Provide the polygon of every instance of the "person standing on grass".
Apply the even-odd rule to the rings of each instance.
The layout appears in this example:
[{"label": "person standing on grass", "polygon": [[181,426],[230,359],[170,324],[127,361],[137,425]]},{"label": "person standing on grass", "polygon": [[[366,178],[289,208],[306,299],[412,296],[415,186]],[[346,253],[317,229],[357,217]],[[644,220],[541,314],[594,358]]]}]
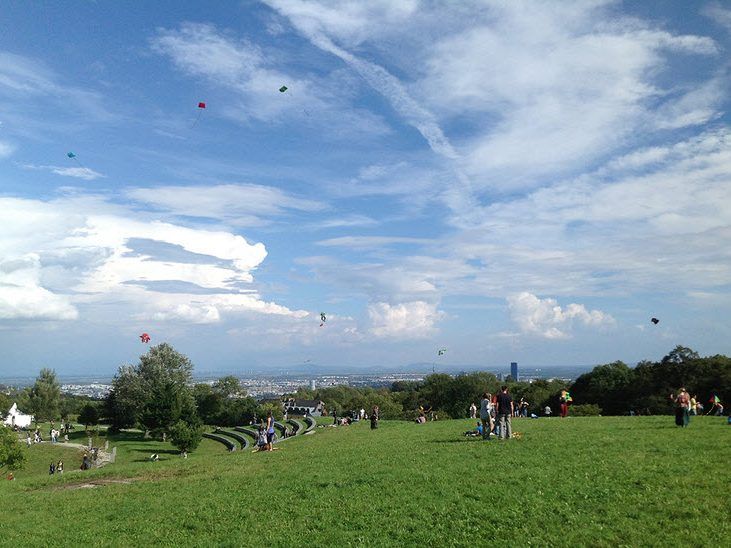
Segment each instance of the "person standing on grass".
[{"label": "person standing on grass", "polygon": [[375,405],[374,405],[372,409],[370,420],[371,424],[371,429],[377,429],[378,427],[379,415],[379,407]]},{"label": "person standing on grass", "polygon": [[689,423],[689,416],[690,396],[684,387],[681,387],[677,396],[671,393],[671,399],[675,404],[675,422],[677,426],[683,427],[687,427]]},{"label": "person standing on grass", "polygon": [[274,420],[270,409],[267,413],[266,425],[267,441],[267,451],[273,451],[273,443],[275,435]]},{"label": "person standing on grass", "polygon": [[471,419],[475,419],[476,418],[477,408],[475,404],[473,403],[472,403],[469,408],[470,416]]},{"label": "person standing on grass", "polygon": [[493,406],[491,400],[491,394],[485,392],[481,401],[480,412],[480,418],[482,425],[482,436],[484,440],[489,441],[493,425],[492,422],[492,416]]},{"label": "person standing on grass", "polygon": [[514,404],[512,398],[508,392],[508,387],[504,385],[501,388],[501,392],[497,398],[497,412],[500,428],[500,439],[510,439],[512,433],[511,418],[514,411]]},{"label": "person standing on grass", "polygon": [[568,390],[562,388],[560,396],[560,418],[566,418],[568,414],[569,396]]}]

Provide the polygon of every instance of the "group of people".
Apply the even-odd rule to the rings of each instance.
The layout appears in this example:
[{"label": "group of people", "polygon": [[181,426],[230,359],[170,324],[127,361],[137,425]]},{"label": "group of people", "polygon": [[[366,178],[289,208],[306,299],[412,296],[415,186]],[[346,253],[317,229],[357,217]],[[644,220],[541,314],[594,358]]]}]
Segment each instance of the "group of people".
[{"label": "group of people", "polygon": [[502,386],[499,394],[494,397],[489,393],[485,392],[480,404],[480,415],[482,436],[484,440],[489,441],[492,434],[501,439],[509,439],[512,435],[512,429],[511,418],[514,414],[515,410],[515,405],[509,391],[508,386]]},{"label": "group of people", "polygon": [[49,475],[59,474],[63,474],[64,468],[63,461],[61,460],[60,459],[57,463],[51,462],[49,468]]},{"label": "group of people", "polygon": [[[692,395],[682,386],[677,393],[671,393],[669,397],[674,404],[675,408],[675,424],[680,427],[688,427],[691,415],[702,415],[704,410],[703,404],[698,400],[697,395]],[[718,416],[722,416],[724,411],[724,407],[717,395],[712,395],[709,403],[713,404],[707,414],[712,414]]]},{"label": "group of people", "polygon": [[257,446],[255,451],[265,451],[270,452],[274,450],[273,445],[276,433],[274,425],[275,421],[270,409],[267,413],[266,422],[259,425],[257,436]]}]

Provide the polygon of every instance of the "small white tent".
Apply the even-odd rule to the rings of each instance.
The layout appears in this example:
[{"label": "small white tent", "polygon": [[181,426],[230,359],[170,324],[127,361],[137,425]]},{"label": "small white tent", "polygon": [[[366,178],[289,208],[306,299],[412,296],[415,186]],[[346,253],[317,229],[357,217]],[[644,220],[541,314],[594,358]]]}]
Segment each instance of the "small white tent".
[{"label": "small white tent", "polygon": [[20,428],[24,428],[30,426],[33,420],[33,415],[28,415],[23,413],[18,410],[17,403],[14,403],[4,421],[4,424],[12,427],[16,426]]}]

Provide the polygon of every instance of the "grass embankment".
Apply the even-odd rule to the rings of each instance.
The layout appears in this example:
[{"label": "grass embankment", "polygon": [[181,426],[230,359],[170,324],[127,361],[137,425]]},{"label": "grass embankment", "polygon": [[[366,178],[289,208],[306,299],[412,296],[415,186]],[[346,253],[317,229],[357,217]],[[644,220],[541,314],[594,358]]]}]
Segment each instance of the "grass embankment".
[{"label": "grass embankment", "polygon": [[[424,424],[382,421],[378,430],[370,431],[367,422],[347,427],[317,429],[317,435],[293,438],[273,453],[227,452],[223,446],[207,439],[187,461],[173,455],[171,445],[132,437],[111,443],[119,446],[117,464],[87,472],[71,471],[70,461],[63,477],[47,476],[48,447],[30,447],[28,471],[17,473],[17,481],[0,483],[1,506],[13,509],[0,520],[0,543],[10,545],[147,544],[190,545],[332,545],[365,544],[483,545],[489,542],[526,545],[673,545],[679,538],[696,546],[717,546],[730,537],[727,465],[731,440],[725,418],[694,418],[689,429],[675,429],[670,417],[516,419],[514,429],[524,434],[521,440],[483,442],[461,436],[475,421],[447,421]],[[143,462],[152,451],[160,453],[161,462]],[[94,481],[101,484],[95,488],[74,488]],[[130,483],[101,483],[110,480]]]}]

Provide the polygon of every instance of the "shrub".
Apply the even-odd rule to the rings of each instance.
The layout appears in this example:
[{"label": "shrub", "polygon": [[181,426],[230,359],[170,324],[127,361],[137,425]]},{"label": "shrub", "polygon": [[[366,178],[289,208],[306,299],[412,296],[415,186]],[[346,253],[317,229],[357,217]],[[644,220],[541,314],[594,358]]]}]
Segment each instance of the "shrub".
[{"label": "shrub", "polygon": [[581,404],[570,406],[569,414],[575,416],[600,416],[602,413],[602,409],[598,405],[594,404]]}]

